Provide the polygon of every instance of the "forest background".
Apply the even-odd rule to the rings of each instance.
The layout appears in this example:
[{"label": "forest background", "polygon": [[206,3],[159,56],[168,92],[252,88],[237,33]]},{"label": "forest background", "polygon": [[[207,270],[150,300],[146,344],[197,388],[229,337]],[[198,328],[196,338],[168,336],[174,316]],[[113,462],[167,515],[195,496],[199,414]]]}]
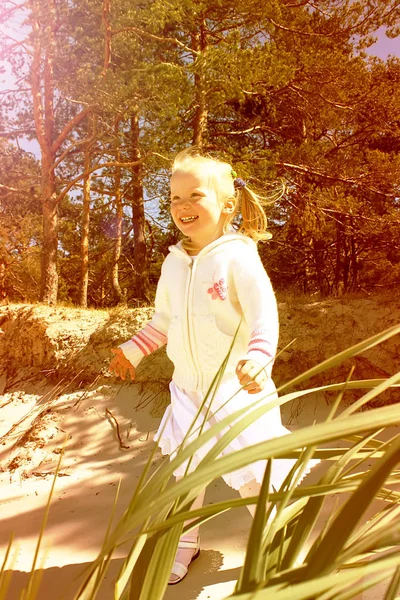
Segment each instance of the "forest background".
[{"label": "forest background", "polygon": [[[284,183],[285,193],[267,208],[272,239],[260,247],[260,253],[277,291],[284,290],[327,296],[362,290],[393,289],[400,280],[400,60],[393,56],[384,60],[367,54],[380,27],[394,39],[400,30],[400,2],[393,0],[109,0],[3,0],[0,8],[2,73],[14,82],[1,92],[0,161],[0,301],[62,303],[103,308],[124,302],[137,306],[151,301],[163,258],[180,236],[169,216],[168,180],[172,158],[179,150],[192,145],[231,162],[236,172],[265,197],[274,196],[274,190]],[[40,157],[21,148],[20,139],[37,140]]]}]

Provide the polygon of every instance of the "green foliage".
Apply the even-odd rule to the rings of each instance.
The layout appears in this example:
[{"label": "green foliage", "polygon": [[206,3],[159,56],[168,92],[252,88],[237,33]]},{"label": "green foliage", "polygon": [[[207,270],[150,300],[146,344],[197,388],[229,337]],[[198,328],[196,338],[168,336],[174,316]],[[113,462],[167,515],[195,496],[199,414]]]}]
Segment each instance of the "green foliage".
[{"label": "green foliage", "polygon": [[[91,106],[94,130],[88,119],[81,122],[56,152],[60,160],[55,171],[59,190],[80,175],[73,190],[72,202],[82,186],[84,147],[91,142],[91,165],[98,165],[91,187],[92,233],[92,257],[104,251],[96,231],[101,218],[109,224],[115,211],[115,167],[101,167],[101,163],[114,161],[117,145],[123,162],[130,162],[134,150],[139,152],[142,163],[139,175],[127,167],[120,170],[127,232],[130,226],[133,184],[144,185],[144,205],[148,221],[146,239],[151,271],[156,273],[160,260],[159,241],[169,234],[166,185],[171,156],[190,143],[200,143],[207,152],[230,159],[241,176],[267,196],[272,181],[282,176],[287,184],[287,193],[269,210],[273,238],[262,254],[277,288],[293,287],[308,293],[333,294],[398,284],[399,224],[399,59],[391,58],[385,62],[365,54],[377,29],[384,26],[393,37],[398,29],[398,9],[394,0],[339,2],[328,0],[312,11],[306,3],[291,4],[283,0],[222,2],[215,0],[134,3],[122,0],[110,4],[109,15],[93,0],[76,0],[73,4],[56,0],[58,22],[54,60],[55,130],[59,133],[83,107]],[[6,93],[2,107],[7,130],[26,130],[34,138],[32,106],[24,77],[20,78],[16,94]],[[61,296],[76,301],[76,280],[70,276],[80,270],[78,214],[73,225],[61,229],[60,249],[73,245],[75,250],[61,257]],[[31,66],[30,54],[22,43],[9,53],[5,37],[5,55],[16,76],[27,75]],[[134,291],[135,273],[129,266],[132,255],[124,251],[120,261],[121,286]],[[130,131],[131,115],[139,117],[139,143],[134,149]],[[104,252],[100,279],[106,280],[112,264],[112,252]],[[18,6],[5,2],[1,22],[18,13]],[[26,15],[27,45],[32,44],[33,12]],[[38,0],[35,5],[44,25],[47,21],[46,4]],[[100,302],[114,303],[113,294],[105,291]],[[97,275],[91,279],[92,290],[100,289]],[[134,234],[128,232],[126,242],[132,248]],[[99,300],[90,291],[91,302],[98,305]],[[118,137],[115,132],[116,120],[120,123]]]},{"label": "green foliage", "polygon": [[12,297],[16,301],[34,301],[37,297],[37,291],[40,274],[39,254],[41,242],[41,212],[38,197],[38,167],[37,162],[32,156],[10,145],[2,143],[0,148],[0,263],[4,270],[0,278],[0,298]]}]

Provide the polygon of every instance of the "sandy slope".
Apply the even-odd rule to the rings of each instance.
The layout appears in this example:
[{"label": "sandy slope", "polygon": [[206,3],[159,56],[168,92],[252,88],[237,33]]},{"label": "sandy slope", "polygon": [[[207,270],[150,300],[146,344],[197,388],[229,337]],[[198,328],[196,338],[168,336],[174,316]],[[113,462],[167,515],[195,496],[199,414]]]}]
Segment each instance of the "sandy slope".
[{"label": "sandy slope", "polygon": [[[167,400],[166,385],[170,376],[170,369],[161,353],[144,364],[135,384],[119,384],[109,378],[95,379],[108,362],[109,348],[146,320],[151,312],[124,314],[86,311],[58,310],[44,307],[0,308],[0,323],[3,327],[3,338],[0,331],[0,499],[1,518],[0,539],[0,565],[11,534],[16,535],[10,562],[14,571],[7,600],[19,600],[21,590],[27,585],[36,541],[56,465],[64,446],[60,473],[57,480],[39,560],[45,569],[39,600],[72,600],[81,579],[83,567],[96,557],[104,535],[119,481],[122,485],[116,515],[121,514],[127,505],[152,444],[152,435],[158,425],[161,413],[159,409],[152,415],[150,408],[160,407]],[[313,303],[298,308],[291,306],[282,309],[284,341],[299,335],[299,348],[282,356],[277,367],[277,378],[324,359],[322,348],[336,351],[400,320],[399,308],[392,302],[371,300],[368,306],[357,300],[351,313],[342,303]],[[165,600],[221,600],[231,593],[243,559],[250,519],[246,508],[227,513],[205,525],[202,532],[202,554],[191,568],[189,576],[179,586],[168,588]],[[368,356],[358,364],[359,376],[378,376],[398,369],[399,342],[394,340],[382,350]],[[316,397],[300,405],[283,407],[283,423],[293,429],[319,420],[327,409],[324,397]],[[113,579],[121,565],[122,549],[112,562],[110,572],[99,600],[111,600]],[[213,483],[207,492],[206,502],[211,502],[236,494],[220,480]],[[55,389],[42,377],[52,369],[58,370],[60,383]],[[365,593],[362,600],[381,600],[384,594],[382,588]],[[78,390],[68,382],[78,373],[81,381],[94,381],[93,387],[83,382]],[[324,467],[319,465],[309,477],[309,482],[318,480]],[[336,499],[332,498],[325,508],[328,514]],[[113,417],[119,423],[122,449]],[[145,406],[151,396],[154,403]],[[158,455],[156,461],[165,460]]]}]

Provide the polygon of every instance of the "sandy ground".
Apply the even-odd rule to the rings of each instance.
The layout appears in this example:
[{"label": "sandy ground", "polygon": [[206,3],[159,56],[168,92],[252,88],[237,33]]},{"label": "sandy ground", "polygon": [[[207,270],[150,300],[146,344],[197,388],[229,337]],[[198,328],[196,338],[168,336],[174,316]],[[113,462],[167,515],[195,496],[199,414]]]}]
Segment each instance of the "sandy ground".
[{"label": "sandy ground", "polygon": [[[82,391],[54,397],[48,388],[9,392],[0,397],[0,466],[1,529],[0,534],[0,565],[12,532],[15,538],[10,564],[14,569],[7,600],[18,600],[22,590],[27,584],[37,538],[55,467],[65,439],[67,440],[39,559],[45,569],[38,600],[72,600],[85,566],[96,557],[105,532],[119,479],[122,484],[116,515],[121,513],[128,503],[152,443],[152,437],[160,418],[152,416],[149,409],[135,410],[139,399],[134,396],[134,386],[124,385],[102,385],[84,395]],[[164,600],[221,600],[232,592],[243,559],[251,518],[244,508],[212,520],[202,528],[201,556],[191,567],[188,577],[178,586],[168,588]],[[322,416],[326,409],[324,398],[309,399],[298,415],[294,407],[283,407],[283,422],[293,430]],[[210,485],[205,501],[210,502],[236,494],[220,480]],[[114,559],[104,588],[98,596],[99,600],[111,600],[113,579],[122,562],[122,554]],[[359,600],[382,600],[385,585],[364,594]],[[114,415],[119,424],[121,437],[126,448],[120,448],[114,421],[106,412],[106,407]],[[324,467],[319,464],[307,478],[308,483],[318,480]],[[34,419],[41,408],[40,424],[36,429]],[[23,417],[21,424],[10,432],[11,425]],[[12,474],[4,467],[13,465]],[[332,506],[333,500],[326,507],[327,514]],[[167,460],[158,456],[156,461]]]}]

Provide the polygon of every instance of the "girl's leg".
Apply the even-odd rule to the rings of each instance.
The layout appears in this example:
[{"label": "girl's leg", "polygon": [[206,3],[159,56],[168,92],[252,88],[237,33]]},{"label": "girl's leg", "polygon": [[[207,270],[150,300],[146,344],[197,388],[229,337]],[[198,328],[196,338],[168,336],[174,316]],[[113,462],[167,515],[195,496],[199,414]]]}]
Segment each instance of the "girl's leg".
[{"label": "girl's leg", "polygon": [[[262,485],[258,484],[254,478],[253,480],[246,484],[239,489],[239,493],[242,498],[246,498],[254,496],[258,496]],[[248,509],[252,517],[254,518],[256,508],[256,504],[247,505],[247,509]]]},{"label": "girl's leg", "polygon": [[[188,568],[193,558],[198,551],[196,547],[193,548],[179,547],[178,548],[175,559],[175,564],[179,563],[185,567]],[[182,542],[192,542],[193,544],[197,544],[199,533],[199,528],[197,527],[188,533],[182,536],[180,540]],[[194,510],[202,507],[203,505],[205,490],[195,499],[190,510]],[[174,571],[178,570],[173,568],[169,580],[170,584],[178,583],[183,577],[180,574],[180,569],[179,569],[179,574]],[[187,520],[184,525],[190,524],[191,520]]]}]

